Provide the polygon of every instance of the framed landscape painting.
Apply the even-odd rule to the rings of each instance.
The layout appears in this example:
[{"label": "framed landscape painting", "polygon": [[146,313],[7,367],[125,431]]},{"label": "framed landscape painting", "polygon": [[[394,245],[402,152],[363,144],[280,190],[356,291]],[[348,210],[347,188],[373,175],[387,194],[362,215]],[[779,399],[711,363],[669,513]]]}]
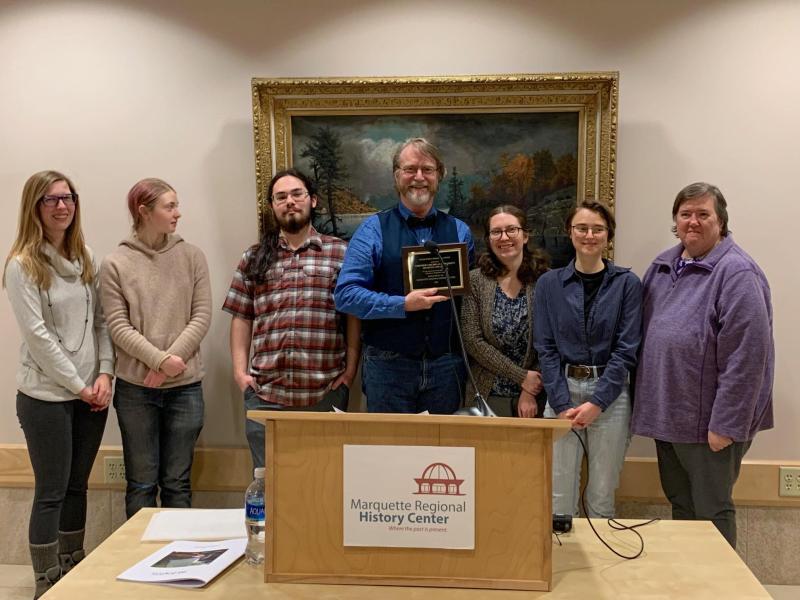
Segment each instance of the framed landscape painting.
[{"label": "framed landscape painting", "polygon": [[618,76],[617,72],[446,77],[283,79],[252,79],[258,210],[262,227],[274,227],[265,189],[273,173],[293,165],[316,181],[319,199],[314,224],[319,231],[348,239],[363,219],[398,202],[390,159],[400,143],[411,137],[423,137],[439,147],[447,169],[434,205],[469,223],[480,251],[483,244],[483,223],[489,211],[499,204],[513,204],[527,213],[533,243],[548,252],[555,267],[569,261],[573,250],[564,229],[565,213],[581,199],[599,199],[614,207],[615,177]]}]

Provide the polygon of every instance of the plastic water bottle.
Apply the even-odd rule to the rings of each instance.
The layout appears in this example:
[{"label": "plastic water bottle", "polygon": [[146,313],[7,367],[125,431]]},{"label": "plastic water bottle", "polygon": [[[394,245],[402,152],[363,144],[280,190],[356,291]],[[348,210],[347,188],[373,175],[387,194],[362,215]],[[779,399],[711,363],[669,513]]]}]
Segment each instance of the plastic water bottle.
[{"label": "plastic water bottle", "polygon": [[248,539],[246,550],[246,563],[253,565],[263,564],[264,558],[265,536],[265,511],[264,468],[254,468],[254,481],[248,486],[245,496],[245,516]]}]

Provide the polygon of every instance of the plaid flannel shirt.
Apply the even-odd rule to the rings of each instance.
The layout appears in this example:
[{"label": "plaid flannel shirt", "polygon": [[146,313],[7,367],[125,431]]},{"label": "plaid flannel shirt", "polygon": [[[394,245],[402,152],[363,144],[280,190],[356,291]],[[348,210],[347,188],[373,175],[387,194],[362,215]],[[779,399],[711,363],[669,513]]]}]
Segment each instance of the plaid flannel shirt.
[{"label": "plaid flannel shirt", "polygon": [[256,248],[252,247],[245,252],[234,274],[223,308],[234,316],[253,321],[251,375],[259,386],[258,395],[264,400],[288,406],[310,406],[320,401],[333,381],[345,371],[346,355],[344,316],[335,310],[333,292],[346,250],[346,243],[338,238],[319,234],[312,228],[308,239],[299,249],[291,250],[283,237],[279,238],[275,258],[262,284],[245,277],[245,268]]}]

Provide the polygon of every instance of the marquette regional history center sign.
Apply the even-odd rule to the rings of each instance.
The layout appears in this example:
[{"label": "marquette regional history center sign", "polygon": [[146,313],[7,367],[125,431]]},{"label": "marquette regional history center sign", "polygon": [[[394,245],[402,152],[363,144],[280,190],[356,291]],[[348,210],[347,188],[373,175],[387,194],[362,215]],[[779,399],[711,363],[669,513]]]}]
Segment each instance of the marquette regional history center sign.
[{"label": "marquette regional history center sign", "polygon": [[344,445],[343,517],[344,546],[355,546],[466,549],[474,549],[475,509],[475,469],[474,448],[468,447],[350,445]]}]

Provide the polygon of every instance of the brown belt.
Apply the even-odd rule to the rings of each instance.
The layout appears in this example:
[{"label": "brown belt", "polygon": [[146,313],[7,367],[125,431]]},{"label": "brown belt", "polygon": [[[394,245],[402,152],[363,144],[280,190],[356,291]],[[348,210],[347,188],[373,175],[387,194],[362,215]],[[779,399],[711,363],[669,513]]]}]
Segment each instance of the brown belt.
[{"label": "brown belt", "polygon": [[605,369],[605,366],[569,365],[566,366],[566,373],[568,377],[575,379],[595,379],[600,377],[603,373]]}]

